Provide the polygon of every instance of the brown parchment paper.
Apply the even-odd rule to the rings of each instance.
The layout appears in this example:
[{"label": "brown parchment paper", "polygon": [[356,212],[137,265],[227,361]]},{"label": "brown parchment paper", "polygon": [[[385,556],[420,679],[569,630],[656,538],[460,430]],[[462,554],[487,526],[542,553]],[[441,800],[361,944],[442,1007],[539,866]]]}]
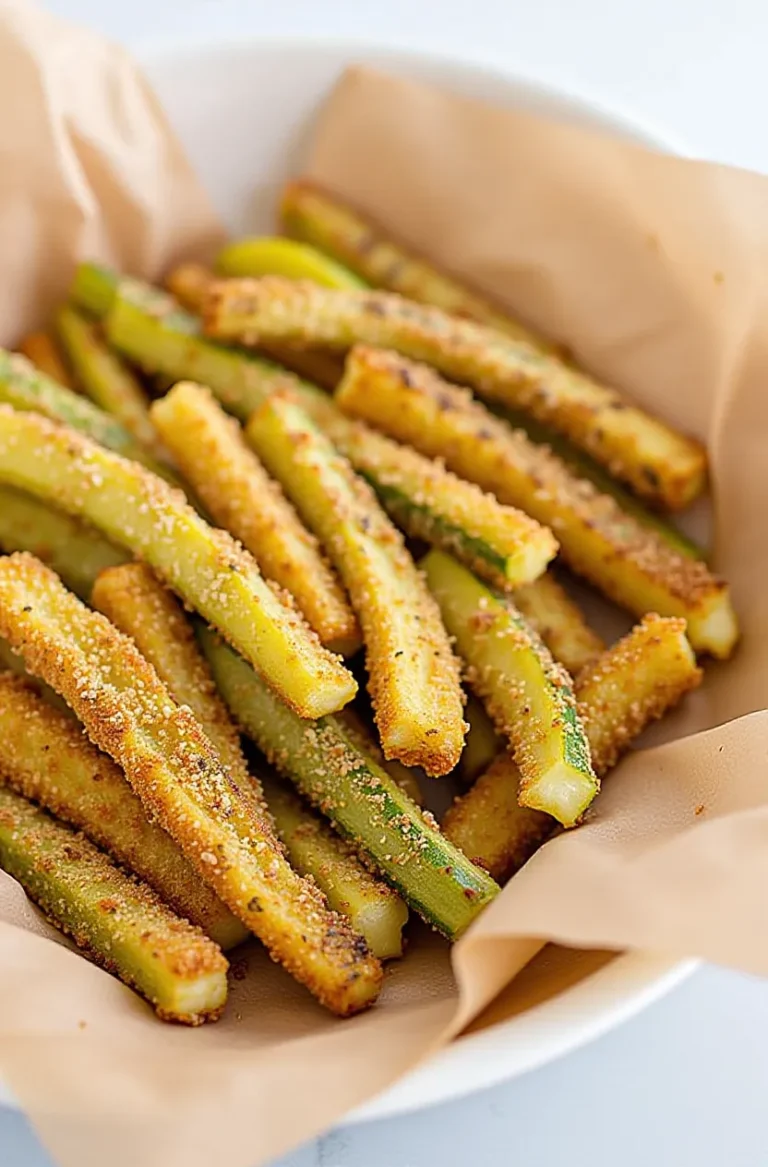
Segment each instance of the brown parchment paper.
[{"label": "brown parchment paper", "polygon": [[[215,1157],[233,1167],[254,1167],[317,1132],[378,1091],[476,1017],[548,938],[581,949],[640,948],[705,958],[768,975],[768,724],[767,543],[763,528],[768,494],[768,392],[768,180],[748,173],[670,158],[591,132],[489,107],[364,70],[353,70],[341,81],[320,119],[309,164],[311,173],[399,234],[570,345],[586,364],[671,420],[707,439],[712,459],[718,566],[732,582],[745,640],[733,663],[709,669],[704,690],[661,730],[662,745],[634,754],[612,775],[588,824],[544,847],[450,955],[446,944],[414,924],[409,955],[390,970],[380,1005],[367,1015],[342,1023],[330,1018],[253,944],[235,955],[231,1005],[223,1022],[196,1032],[162,1025],[136,996],[58,941],[10,879],[0,876],[0,1072],[63,1167],[201,1167]],[[220,233],[213,214],[145,85],[123,53],[24,6],[0,5],[0,79],[5,113],[0,121],[0,238],[4,263],[0,308],[0,341],[13,344],[22,328],[38,322],[66,286],[75,258],[98,256],[152,277],[181,254],[204,253]],[[534,964],[497,999],[490,1017],[498,1021],[605,961],[605,954],[570,959]]]}]

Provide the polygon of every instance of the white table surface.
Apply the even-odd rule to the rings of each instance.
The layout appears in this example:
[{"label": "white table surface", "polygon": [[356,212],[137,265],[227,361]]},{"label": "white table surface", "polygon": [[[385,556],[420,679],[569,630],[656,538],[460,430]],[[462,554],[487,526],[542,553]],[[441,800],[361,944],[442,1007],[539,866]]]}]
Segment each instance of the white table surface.
[{"label": "white table surface", "polygon": [[[250,34],[342,36],[456,53],[508,68],[597,100],[636,117],[682,143],[699,156],[768,171],[766,43],[768,39],[768,4],[761,0],[502,0],[222,0],[48,0],[48,8],[97,28],[129,45],[236,38]],[[522,1162],[528,1167],[617,1167],[765,1167],[768,1162],[768,985],[722,970],[704,969],[667,998],[621,1029],[534,1074],[464,1100],[407,1117],[335,1132],[283,1159],[278,1167],[417,1167],[437,1161],[444,1167]],[[19,1115],[0,1110],[0,1164],[4,1167],[50,1167],[50,1162]]]}]

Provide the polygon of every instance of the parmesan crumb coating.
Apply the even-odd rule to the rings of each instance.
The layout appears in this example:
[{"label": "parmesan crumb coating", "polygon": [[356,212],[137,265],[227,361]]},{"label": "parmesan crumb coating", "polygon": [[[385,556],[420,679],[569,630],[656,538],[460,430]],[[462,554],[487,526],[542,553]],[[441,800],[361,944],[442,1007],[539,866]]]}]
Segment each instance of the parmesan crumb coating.
[{"label": "parmesan crumb coating", "polygon": [[366,351],[366,378],[345,379],[336,396],[345,411],[381,428],[398,440],[408,442],[428,456],[443,458],[450,469],[496,495],[499,501],[518,506],[554,530],[567,566],[593,583],[610,598],[638,616],[653,611],[686,618],[693,648],[727,658],[736,643],[738,631],[726,584],[714,576],[704,563],[681,555],[653,531],[622,510],[612,496],[600,493],[588,480],[579,478],[545,446],[537,445],[492,414],[466,390],[446,382],[431,369],[389,353]]},{"label": "parmesan crumb coating", "polygon": [[79,717],[92,740],[120,765],[150,818],[167,830],[199,873],[244,924],[260,938],[272,956],[334,1012],[343,1017],[372,1005],[380,990],[382,969],[344,919],[329,910],[317,888],[290,869],[268,819],[257,813],[252,798],[245,797],[187,706],[179,706],[133,643],[100,614],[89,610],[65,589],[49,569],[23,552],[0,560],[0,631],[23,656],[27,666],[60,693]]},{"label": "parmesan crumb coating", "polygon": [[191,382],[180,382],[151,408],[152,417],[187,480],[191,482],[216,522],[243,543],[267,577],[292,594],[298,608],[324,644],[335,651],[352,652],[359,644],[359,627],[338,580],[313,535],[304,526],[277,482],[269,476],[254,452],[247,446],[238,423],[224,413],[208,390]]},{"label": "parmesan crumb coating", "polygon": [[160,1019],[194,1025],[218,1019],[224,1007],[227,994],[227,962],[219,948],[196,927],[176,916],[149,887],[122,871],[89,841],[10,790],[0,788],[0,866],[17,879],[53,925],[70,936],[88,958],[141,993],[153,1005]]},{"label": "parmesan crumb coating", "polygon": [[[227,532],[212,529],[189,505],[184,496],[146,469],[99,446],[74,431],[31,413],[22,413],[0,405],[0,481],[24,489],[91,524],[102,533],[146,561],[185,602],[205,616],[260,670],[277,692],[303,716],[316,716],[339,709],[353,697],[358,686],[339,658],[327,651],[293,606],[290,597],[263,579],[253,558]],[[36,456],[45,447],[45,460]]]},{"label": "parmesan crumb coating", "polygon": [[85,737],[78,721],[39,697],[27,680],[0,672],[0,735],[4,744],[0,762],[0,783],[31,799],[89,837],[118,862],[142,878],[181,916],[195,923],[222,948],[232,947],[245,939],[249,933],[200,877],[167,833],[149,821],[141,803],[128,784],[120,768]]},{"label": "parmesan crumb coating", "polygon": [[358,343],[393,349],[407,357],[429,363],[450,379],[472,386],[483,398],[526,411],[571,440],[642,496],[669,508],[684,507],[700,494],[706,482],[706,454],[700,443],[675,431],[615,391],[531,345],[484,326],[386,292],[325,289],[312,283],[269,277],[259,280],[232,280],[215,283],[208,292],[204,313],[207,334],[223,340],[255,345],[264,339],[319,345],[344,350]]},{"label": "parmesan crumb coating", "polygon": [[[650,615],[578,676],[575,692],[590,746],[595,772],[603,779],[633,741],[652,721],[660,718],[701,682],[702,675],[685,635],[684,620]],[[487,869],[500,883],[508,879],[552,833],[556,825],[550,816],[518,805],[519,770],[506,751],[496,758],[468,793],[458,798],[445,815],[442,825],[444,833],[474,862]]]},{"label": "parmesan crumb coating", "polygon": [[242,790],[256,785],[249,772],[242,748],[240,736],[219,696],[209,669],[198,647],[192,628],[179,603],[144,564],[128,563],[105,571],[98,577],[92,595],[92,606],[102,612],[116,628],[132,639],[145,659],[151,664],[177,704],[189,707],[203,729],[230,775]]},{"label": "parmesan crumb coating", "polygon": [[420,766],[430,775],[442,775],[453,769],[460,756],[465,729],[458,663],[453,653],[437,607],[404,544],[402,536],[380,508],[370,487],[355,474],[347,460],[339,454],[289,394],[276,393],[250,418],[246,434],[269,469],[278,478],[307,523],[319,537],[346,586],[363,631],[370,691],[384,755],[408,766]]}]

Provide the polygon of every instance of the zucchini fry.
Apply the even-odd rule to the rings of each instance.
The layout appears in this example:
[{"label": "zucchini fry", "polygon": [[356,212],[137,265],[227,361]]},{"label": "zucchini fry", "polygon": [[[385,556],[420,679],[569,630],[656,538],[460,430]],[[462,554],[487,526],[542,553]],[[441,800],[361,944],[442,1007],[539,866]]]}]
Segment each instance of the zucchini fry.
[{"label": "zucchini fry", "polygon": [[327,909],[320,893],[289,867],[268,820],[257,813],[255,800],[240,789],[188,708],[178,705],[133,642],[101,615],[84,607],[42,563],[23,553],[0,559],[0,631],[23,656],[27,666],[65,697],[95,743],[118,762],[149,816],[169,833],[201,876],[282,965],[332,1011],[343,1017],[370,1006],[380,993],[382,968],[344,919]]},{"label": "zucchini fry", "polygon": [[565,436],[644,497],[671,509],[687,506],[705,487],[706,457],[703,447],[635,406],[616,392],[553,357],[491,329],[389,293],[327,289],[311,283],[268,277],[261,280],[228,280],[212,286],[204,310],[205,332],[213,338],[227,342],[258,344],[263,340],[326,346],[341,351],[359,343],[393,349],[407,357],[429,363],[450,379],[469,385],[488,400],[524,410]]},{"label": "zucchini fry", "polygon": [[495,305],[392,239],[377,225],[310,181],[298,179],[284,187],[280,209],[282,226],[290,237],[311,244],[347,267],[368,283],[400,294],[416,302],[433,305],[457,316],[475,320],[519,340],[527,342],[543,352],[555,351],[553,346]]},{"label": "zucchini fry", "polygon": [[0,549],[7,553],[23,550],[31,552],[52,568],[64,581],[66,585],[83,599],[88,600],[95,580],[100,571],[125,561],[125,554],[77,520],[30,495],[6,486],[0,486]]},{"label": "zucchini fry", "polygon": [[[274,344],[262,346],[262,351],[274,361],[302,377],[331,390],[335,389],[343,374],[343,361],[326,350],[299,348],[284,345]],[[186,263],[172,269],[165,281],[165,286],[183,308],[196,315],[202,311],[209,286],[215,281],[216,277],[212,270],[196,263]]]},{"label": "zucchini fry", "polygon": [[429,369],[388,353],[365,351],[348,362],[348,374],[336,397],[345,410],[376,425],[431,457],[443,457],[450,469],[495,494],[500,501],[518,506],[554,530],[567,566],[596,585],[604,594],[639,617],[650,611],[686,618],[693,648],[723,658],[729,657],[739,635],[726,584],[712,575],[705,564],[676,553],[666,542],[620,509],[614,499],[597,491],[588,481],[578,478],[545,447],[533,445],[521,431],[514,431],[475,400],[465,390],[449,384]]},{"label": "zucchini fry", "polygon": [[25,357],[46,377],[71,390],[75,391],[77,386],[65,362],[54,336],[49,332],[43,331],[31,332],[23,337],[18,346],[18,352]]},{"label": "zucchini fry", "polygon": [[599,790],[583,725],[578,715],[570,678],[507,598],[493,592],[461,565],[441,551],[431,550],[422,562],[427,582],[440,607],[442,618],[465,664],[469,686],[483,700],[497,730],[507,738],[521,774],[519,797],[521,805],[548,812],[566,827],[576,824]]},{"label": "zucchini fry", "polygon": [[[545,573],[536,581],[515,591],[512,597],[515,606],[526,621],[541,638],[555,660],[561,664],[572,677],[576,677],[584,667],[595,660],[606,649],[603,641],[586,623],[580,611],[551,573]],[[497,734],[484,708],[475,698],[470,696],[465,709],[465,716],[470,726],[463,753],[458,766],[459,776],[469,786],[490,764],[503,747],[503,741]]]},{"label": "zucchini fry", "polygon": [[328,419],[326,431],[332,439],[339,435],[338,447],[374,490],[388,514],[406,533],[452,553],[495,586],[508,590],[537,580],[556,553],[557,543],[551,531],[519,510],[503,505],[473,484],[459,478],[438,462],[427,459],[408,447],[401,446],[359,423]]},{"label": "zucchini fry", "polygon": [[155,454],[159,453],[157,435],[149,417],[149,398],[139,380],[114,352],[109,349],[100,338],[96,326],[77,310],[67,305],[59,309],[54,319],[57,335],[87,396],[101,409],[118,420],[138,441]]},{"label": "zucchini fry", "polygon": [[260,775],[268,807],[292,865],[301,876],[312,876],[334,910],[348,917],[354,929],[362,935],[372,953],[381,960],[397,958],[403,954],[402,930],[408,918],[408,907],[395,892],[365,868],[349,843],[340,838],[321,818],[305,807],[300,798],[279,781]]},{"label": "zucchini fry", "polygon": [[270,692],[250,666],[209,629],[198,623],[197,632],[222,696],[245,734],[251,737],[273,765],[351,841],[414,910],[450,940],[458,939],[486,904],[498,894],[498,886],[445,839],[431,817],[414,804],[387,773],[354,745],[337,718],[328,716],[310,725],[298,718]]},{"label": "zucchini fry", "polygon": [[310,245],[282,237],[270,237],[265,236],[240,239],[225,246],[217,255],[214,266],[217,273],[225,277],[258,277],[268,275],[277,275],[293,280],[308,280],[329,288],[363,289],[368,285],[349,269]]},{"label": "zucchini fry", "polygon": [[49,379],[41,373],[23,356],[0,349],[0,402],[17,410],[37,413],[68,426],[110,450],[139,463],[168,480],[175,481],[170,469],[163,465],[118,422],[82,396]]},{"label": "zucchini fry", "polygon": [[493,411],[513,428],[523,430],[531,441],[538,445],[546,445],[570,468],[577,477],[587,479],[602,493],[611,495],[622,510],[630,515],[642,525],[650,528],[679,554],[696,559],[706,559],[705,551],[663,515],[649,509],[634,495],[625,489],[596,461],[549,427],[537,422],[524,412],[494,405]]},{"label": "zucchini fry", "polygon": [[402,537],[379,507],[370,488],[355,475],[350,466],[291,397],[275,393],[251,418],[246,429],[248,439],[274,477],[279,480],[309,527],[316,532],[346,586],[363,631],[370,690],[383,752],[407,765],[420,765],[428,774],[441,775],[453,769],[461,752],[465,728],[458,668],[436,606],[403,543]]},{"label": "zucchini fry", "polygon": [[581,670],[598,658],[605,650],[605,644],[601,637],[587,624],[581,611],[549,571],[530,584],[516,589],[512,597],[515,606],[526,621],[541,638],[555,659],[575,678],[580,674]]},{"label": "zucchini fry", "polygon": [[78,270],[71,294],[76,303],[98,315],[103,322],[106,337],[112,347],[150,376],[168,376],[174,380],[191,380],[207,385],[227,410],[244,422],[265,397],[265,382],[270,385],[278,378],[291,376],[271,362],[216,345],[202,336],[201,324],[195,315],[183,310],[171,296],[149,285],[88,264],[82,264]]},{"label": "zucchini fry", "polygon": [[241,541],[255,559],[264,574],[292,594],[300,611],[328,649],[350,655],[359,647],[359,627],[343,591],[314,536],[308,532],[279,486],[267,473],[254,452],[247,446],[238,423],[224,413],[207,389],[189,382],[181,382],[152,406],[151,416],[187,480],[191,483],[216,522]]},{"label": "zucchini fry", "polygon": [[[66,427],[57,426],[41,416],[0,406],[0,480],[42,498],[95,527],[109,538],[145,560],[188,603],[218,627],[302,716],[316,716],[339,709],[352,698],[358,686],[338,658],[326,651],[286,598],[263,580],[254,561],[227,533],[210,528],[181,495],[142,467],[99,446]],[[45,460],[35,456],[40,448],[47,450]]]},{"label": "zucchini fry", "polygon": [[0,867],[15,878],[53,924],[73,939],[86,956],[144,996],[163,1020],[195,1025],[218,1019],[227,998],[227,962],[218,947],[197,928],[176,916],[151,889],[119,869],[93,844],[10,790],[0,788]]},{"label": "zucchini fry", "polygon": [[244,757],[239,734],[216,690],[211,674],[197,646],[192,629],[177,600],[157,579],[146,565],[133,562],[107,570],[100,575],[93,590],[91,605],[103,613],[115,627],[132,639],[145,659],[151,664],[177,704],[189,707],[240,790],[255,786]]},{"label": "zucchini fry", "polygon": [[[597,775],[603,778],[649,722],[660,718],[701,682],[701,674],[685,635],[684,620],[649,615],[592,665],[587,666],[576,682],[576,692]],[[552,832],[556,825],[550,816],[518,805],[519,771],[509,754],[501,753],[468,793],[457,799],[443,819],[443,831],[468,856],[488,870],[501,883],[514,873]]]},{"label": "zucchini fry", "polygon": [[0,760],[0,782],[37,803],[74,828],[80,830],[118,862],[146,881],[177,914],[197,925],[225,950],[248,938],[248,929],[215,897],[166,832],[149,821],[142,805],[116,764],[87,740],[78,721],[54,708],[19,677],[0,673],[0,734],[5,745]]}]

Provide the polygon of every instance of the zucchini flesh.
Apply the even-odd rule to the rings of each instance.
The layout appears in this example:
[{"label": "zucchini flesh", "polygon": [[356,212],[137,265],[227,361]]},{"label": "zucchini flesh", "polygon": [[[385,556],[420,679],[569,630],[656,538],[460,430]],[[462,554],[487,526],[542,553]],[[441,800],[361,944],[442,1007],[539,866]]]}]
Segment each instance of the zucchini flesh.
[{"label": "zucchini flesh", "polygon": [[24,553],[0,559],[0,631],[24,657],[25,664],[63,695],[84,725],[91,739],[118,763],[150,816],[171,835],[200,875],[281,964],[331,1010],[342,1017],[369,1007],[379,994],[382,968],[344,919],[328,910],[319,892],[290,868],[275,838],[272,826],[249,792],[240,789],[188,708],[179,706],[131,640],[75,598],[45,566]]},{"label": "zucchini flesh", "polygon": [[274,766],[354,844],[404,900],[431,925],[451,940],[457,939],[498,892],[498,886],[445,839],[430,816],[422,812],[383,769],[357,748],[336,717],[327,717],[308,725],[275,698],[250,666],[209,629],[198,623],[198,635],[222,696],[245,734],[251,737]]},{"label": "zucchini flesh", "polygon": [[146,881],[175,912],[197,925],[223,949],[234,947],[250,934],[200,877],[165,831],[149,821],[141,803],[116,764],[87,740],[77,720],[53,707],[19,677],[0,673],[0,731],[4,744],[0,765],[0,783],[31,799],[74,828],[81,831],[119,863]]},{"label": "zucchini flesh", "polygon": [[685,506],[700,494],[706,482],[706,456],[702,444],[676,431],[608,387],[530,345],[483,326],[386,292],[327,289],[311,283],[267,277],[261,280],[228,280],[211,287],[204,313],[206,334],[221,341],[253,345],[265,340],[324,346],[341,351],[358,344],[392,349],[411,359],[427,362],[450,379],[471,386],[485,399],[523,410],[555,429],[644,497],[671,510]]},{"label": "zucchini flesh", "polygon": [[366,363],[367,376],[345,379],[336,396],[343,408],[432,457],[442,457],[450,469],[496,495],[499,500],[519,507],[555,531],[564,561],[572,570],[588,579],[610,598],[639,617],[650,611],[687,619],[689,637],[694,648],[726,659],[738,640],[738,628],[726,584],[714,576],[703,563],[679,554],[654,532],[621,510],[613,497],[598,492],[589,481],[578,477],[546,447],[535,445],[521,432],[513,430],[462,389],[448,383],[428,368],[382,352]]},{"label": "zucchini flesh", "polygon": [[333,651],[351,655],[360,645],[358,624],[339,582],[313,535],[305,528],[290,502],[246,443],[238,423],[226,415],[207,390],[190,382],[180,382],[151,408],[152,417],[187,480],[191,482],[216,522],[238,539],[255,558],[265,576],[273,580],[293,596],[297,606],[323,643]]},{"label": "zucchini flesh", "polygon": [[436,607],[398,532],[377,504],[375,497],[296,402],[287,395],[273,394],[251,418],[245,433],[266,466],[282,485],[308,526],[316,533],[343,580],[363,630],[369,686],[384,754],[437,776],[452,771],[460,755],[465,728],[462,716],[463,701],[457,664]]},{"label": "zucchini flesh", "polygon": [[[651,721],[661,717],[701,682],[702,675],[685,635],[683,620],[649,615],[580,675],[576,683],[576,696],[589,741],[596,773],[604,778],[630,744]],[[468,856],[488,870],[500,883],[509,878],[552,833],[556,825],[552,817],[519,805],[517,795],[519,772],[511,756],[502,752],[467,794],[457,799],[444,818],[442,826],[448,837]]]},{"label": "zucchini flesh", "polygon": [[119,869],[93,844],[10,790],[0,788],[0,867],[15,878],[53,924],[71,937],[89,958],[145,996],[162,1019],[196,1025],[219,1018],[227,997],[227,962],[217,946],[192,925],[179,918],[148,888]]},{"label": "zucchini flesh", "polygon": [[311,876],[324,894],[333,909],[348,917],[354,929],[364,937],[372,953],[381,960],[397,958],[403,954],[402,930],[408,918],[408,910],[403,900],[387,885],[382,882],[365,868],[349,843],[340,838],[323,820],[305,806],[300,799],[279,781],[262,775],[261,779],[268,808],[293,867],[301,876]]},{"label": "zucchini flesh", "polygon": [[466,664],[468,682],[478,696],[482,698],[498,731],[508,738],[520,772],[519,803],[549,813],[565,826],[575,825],[600,789],[590,761],[589,747],[568,676],[510,602],[475,578],[468,570],[442,552],[432,550],[422,562],[428,584],[438,602],[444,622]]},{"label": "zucchini flesh", "polygon": [[[55,425],[41,416],[0,406],[0,480],[42,498],[95,527],[104,535],[147,561],[169,586],[220,628],[304,717],[318,715],[338,709],[354,696],[357,685],[338,658],[328,653],[290,605],[261,576],[254,561],[225,532],[213,529],[188,505],[183,495],[136,463],[125,460],[67,428]],[[44,461],[35,455],[43,446],[47,452]]]}]

